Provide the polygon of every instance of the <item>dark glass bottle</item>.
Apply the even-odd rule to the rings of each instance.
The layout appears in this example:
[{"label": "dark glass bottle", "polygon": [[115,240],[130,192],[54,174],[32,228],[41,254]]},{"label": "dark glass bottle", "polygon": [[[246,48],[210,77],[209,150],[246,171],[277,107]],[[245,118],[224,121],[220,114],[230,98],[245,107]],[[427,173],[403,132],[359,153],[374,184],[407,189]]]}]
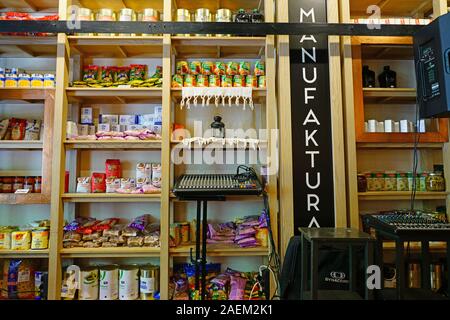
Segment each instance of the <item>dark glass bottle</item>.
[{"label": "dark glass bottle", "polygon": [[369,66],[365,65],[363,67],[363,87],[366,88],[371,88],[375,87],[375,72],[369,69]]},{"label": "dark glass bottle", "polygon": [[397,86],[396,72],[392,71],[389,66],[384,66],[384,71],[380,74],[378,78],[380,85],[381,88],[396,88]]},{"label": "dark glass bottle", "polygon": [[251,17],[250,15],[246,13],[244,9],[239,9],[238,12],[235,17],[235,22],[246,23],[250,23],[251,21]]},{"label": "dark glass bottle", "polygon": [[258,9],[253,9],[251,16],[251,22],[254,23],[263,23],[264,21],[264,15],[260,13]]},{"label": "dark glass bottle", "polygon": [[216,138],[225,138],[225,126],[223,122],[221,122],[222,118],[219,116],[215,116],[214,118],[214,122],[210,124],[213,132],[212,131],[212,136]]},{"label": "dark glass bottle", "polygon": [[358,192],[366,192],[367,190],[367,179],[365,175],[363,174],[359,174],[357,175],[358,183]]}]

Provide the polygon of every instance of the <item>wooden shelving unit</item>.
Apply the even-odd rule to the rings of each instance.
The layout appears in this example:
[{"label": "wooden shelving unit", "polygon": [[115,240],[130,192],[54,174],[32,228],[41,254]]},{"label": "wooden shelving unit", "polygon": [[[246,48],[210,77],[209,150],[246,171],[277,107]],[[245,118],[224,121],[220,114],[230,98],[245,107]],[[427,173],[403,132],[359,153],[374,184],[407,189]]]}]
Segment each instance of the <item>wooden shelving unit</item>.
[{"label": "wooden shelving unit", "polygon": [[381,18],[396,17],[418,17],[423,16],[432,12],[433,8],[433,4],[432,0],[408,0],[384,1],[374,2],[370,0],[350,0],[349,2],[351,10],[350,15],[352,18],[357,17],[363,17],[367,18],[367,8],[371,5],[375,4],[379,6],[381,11]]},{"label": "wooden shelving unit", "polygon": [[[56,48],[57,40],[55,36],[43,36],[39,37],[21,36],[0,36],[0,57],[4,58],[7,57],[19,57],[23,58],[46,57],[54,57],[56,54]],[[18,2],[16,1],[10,1],[13,2]],[[26,1],[22,1],[25,3]]]},{"label": "wooden shelving unit", "polygon": [[27,258],[25,259],[32,258],[48,258],[49,252],[49,250],[0,250],[0,259],[5,259],[7,258],[14,259]]},{"label": "wooden shelving unit", "polygon": [[[174,197],[171,191],[176,175],[175,165],[171,163],[171,150],[176,145],[172,138],[171,127],[181,99],[181,90],[171,88],[172,73],[177,59],[210,58],[215,60],[226,59],[249,59],[264,58],[266,65],[267,89],[254,89],[253,100],[265,109],[260,116],[268,129],[277,128],[276,118],[274,37],[206,37],[165,35],[161,36],[95,36],[58,34],[58,56],[67,58],[57,60],[57,82],[55,102],[60,107],[55,111],[54,132],[54,155],[52,161],[53,175],[51,217],[51,226],[62,226],[67,205],[76,214],[77,208],[95,203],[140,203],[160,206],[161,248],[76,248],[66,249],[62,247],[62,229],[58,227],[50,239],[49,268],[49,299],[59,299],[59,290],[62,277],[61,272],[64,259],[119,258],[158,258],[161,270],[160,282],[161,299],[168,299],[169,270],[174,258],[187,258],[190,246],[169,248],[169,227],[174,217],[174,208],[180,201]],[[116,153],[123,151],[129,154],[147,152],[160,156],[162,167],[162,185],[161,194],[97,194],[63,193],[65,171],[70,170],[70,179],[74,179],[80,172],[79,162],[82,157],[104,152]],[[73,110],[85,105],[105,105],[125,111],[130,104],[132,109],[138,105],[153,104],[162,105],[162,139],[153,141],[79,141],[65,139],[67,114],[74,114]],[[106,59],[162,59],[157,63],[163,67],[163,88],[86,88],[70,87],[69,83],[78,79],[82,65],[99,58]],[[216,10],[218,6],[236,10],[242,7],[247,9],[262,8],[268,22],[274,20],[274,4],[269,0],[260,1],[226,0],[222,1],[204,0],[197,2],[177,0],[127,0],[89,1],[78,1],[70,3],[94,9],[106,7],[116,10],[126,7],[138,10],[151,7],[160,10],[162,20],[170,21],[176,8],[194,9],[204,7]],[[259,257],[266,261],[269,248],[247,248],[210,246],[208,255],[215,257]],[[275,175],[269,178],[269,201],[275,238],[277,237],[277,183]],[[250,198],[232,197],[232,201],[262,201],[262,198],[254,197]],[[69,0],[60,0],[60,15],[64,16]],[[266,141],[267,149],[274,142]],[[66,169],[66,162],[72,167]],[[68,63],[73,58],[73,66]]]},{"label": "wooden shelving unit", "polygon": [[[389,192],[364,192],[358,193],[359,200],[372,201],[382,201],[411,200],[411,192],[407,191],[403,192],[399,191],[393,191]],[[416,200],[445,200],[448,195],[448,192],[416,192]]]},{"label": "wooden shelving unit", "polygon": [[43,142],[41,141],[27,141],[7,140],[0,140],[0,149],[19,149],[28,150],[39,149],[43,149]]}]

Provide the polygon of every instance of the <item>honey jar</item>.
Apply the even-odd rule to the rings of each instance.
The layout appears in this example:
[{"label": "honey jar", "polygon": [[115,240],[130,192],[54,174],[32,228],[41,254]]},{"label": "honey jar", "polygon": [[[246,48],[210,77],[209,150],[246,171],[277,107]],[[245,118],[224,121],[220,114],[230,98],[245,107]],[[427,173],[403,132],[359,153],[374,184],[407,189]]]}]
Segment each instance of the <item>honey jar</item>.
[{"label": "honey jar", "polygon": [[24,178],[22,177],[15,177],[14,182],[12,186],[12,191],[13,193],[20,189],[23,189],[24,185]]},{"label": "honey jar", "polygon": [[12,193],[13,187],[13,178],[11,177],[4,177],[2,187],[3,193]]},{"label": "honey jar", "polygon": [[33,177],[27,177],[24,179],[24,183],[23,188],[25,189],[29,189],[30,191],[30,193],[32,193],[34,192],[35,178]]},{"label": "honey jar", "polygon": [[35,178],[34,191],[36,193],[41,193],[41,190],[42,178],[39,176]]}]

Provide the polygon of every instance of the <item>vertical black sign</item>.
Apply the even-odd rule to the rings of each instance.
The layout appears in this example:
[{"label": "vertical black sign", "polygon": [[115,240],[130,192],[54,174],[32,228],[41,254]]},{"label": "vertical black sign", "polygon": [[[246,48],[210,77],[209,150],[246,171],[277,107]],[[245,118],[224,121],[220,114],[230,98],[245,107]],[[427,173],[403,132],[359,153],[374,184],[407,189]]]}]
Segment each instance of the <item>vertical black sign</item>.
[{"label": "vertical black sign", "polygon": [[[294,214],[295,232],[298,233],[298,227],[335,227],[334,198],[332,140],[329,66],[328,45],[328,37],[324,35],[296,35],[290,37],[290,65],[292,132],[294,199]],[[327,0],[289,0],[289,23],[322,23],[327,22]]]}]

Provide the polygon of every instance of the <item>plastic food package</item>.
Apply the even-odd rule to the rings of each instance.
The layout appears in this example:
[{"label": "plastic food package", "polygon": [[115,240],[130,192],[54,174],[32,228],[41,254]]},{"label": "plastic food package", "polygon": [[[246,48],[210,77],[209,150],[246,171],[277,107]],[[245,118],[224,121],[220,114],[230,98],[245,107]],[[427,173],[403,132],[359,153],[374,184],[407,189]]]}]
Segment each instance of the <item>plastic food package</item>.
[{"label": "plastic food package", "polygon": [[213,74],[218,75],[225,75],[226,73],[226,66],[224,62],[216,62],[213,67]]},{"label": "plastic food package", "polygon": [[76,219],[64,226],[63,230],[66,232],[71,231],[75,231],[84,224],[89,221],[92,221],[96,219],[89,217],[90,218],[81,217],[77,217]]},{"label": "plastic food package", "polygon": [[25,135],[24,139],[27,140],[39,140],[40,136],[41,121],[39,120],[27,120],[26,122]]},{"label": "plastic food package", "polygon": [[111,218],[103,220],[100,223],[96,224],[93,228],[93,230],[100,231],[100,230],[102,231],[111,229],[115,224],[119,222],[119,219],[117,218]]},{"label": "plastic food package", "polygon": [[226,75],[234,76],[239,74],[239,64],[236,62],[231,61],[226,64]]},{"label": "plastic food package", "polygon": [[119,67],[117,68],[116,79],[117,82],[128,82],[130,79],[130,67],[124,66],[126,67]]},{"label": "plastic food package", "polygon": [[146,178],[151,179],[152,175],[152,165],[149,163],[138,163],[136,166],[136,179],[142,178]]},{"label": "plastic food package", "polygon": [[37,262],[32,259],[12,259],[10,260],[5,260],[3,266],[3,277],[6,281],[1,282],[0,293],[1,291],[1,297],[7,299],[35,299],[35,284],[34,275],[37,268],[36,267]]},{"label": "plastic food package", "polygon": [[140,236],[135,236],[137,237],[131,237],[127,239],[127,246],[132,247],[139,247],[143,246],[144,242],[144,237]]},{"label": "plastic food package", "polygon": [[77,228],[76,232],[86,235],[90,234],[94,231],[93,228],[96,224],[100,222],[100,221],[94,219],[86,222],[78,228]]},{"label": "plastic food package", "polygon": [[[82,236],[82,240],[85,241],[93,241],[99,239],[101,237],[102,233],[97,231],[98,232],[87,233]],[[92,227],[91,230],[93,229]]]},{"label": "plastic food package", "polygon": [[12,230],[10,229],[1,229],[0,227],[0,250],[7,250],[11,249],[11,236]]},{"label": "plastic food package", "polygon": [[251,74],[251,67],[250,62],[242,61],[239,64],[239,74],[242,76],[246,76]]},{"label": "plastic food package", "polygon": [[105,163],[106,178],[121,178],[122,174],[121,171],[121,164],[119,159],[107,159]]},{"label": "plastic food package", "polygon": [[189,73],[189,65],[187,61],[178,61],[176,64],[176,74],[180,75],[184,75]]},{"label": "plastic food package", "polygon": [[103,66],[101,70],[101,80],[105,82],[111,82],[111,83],[116,81],[116,76],[117,68],[113,66]]},{"label": "plastic food package", "polygon": [[32,231],[32,235],[31,248],[33,250],[46,249],[48,248],[49,240],[49,229],[45,228],[41,228]]},{"label": "plastic food package", "polygon": [[93,242],[94,241],[87,241],[83,243],[83,247],[86,248],[96,248],[101,247],[101,244]]},{"label": "plastic food package", "polygon": [[127,226],[128,227],[125,227],[122,231],[122,235],[125,237],[136,237],[138,233],[137,229],[132,228]]},{"label": "plastic food package", "polygon": [[243,278],[239,276],[231,275],[230,278],[230,287],[229,300],[243,300],[245,295],[245,288],[247,280],[247,279]]},{"label": "plastic food package", "polygon": [[107,178],[106,181],[106,193],[116,193],[119,188],[120,188],[120,179],[111,178]]},{"label": "plastic food package", "polygon": [[130,79],[131,81],[138,80],[145,80],[146,75],[147,71],[147,66],[145,65],[137,64],[133,64],[131,65],[130,66]]},{"label": "plastic food package", "polygon": [[128,227],[136,229],[140,231],[143,231],[149,223],[151,218],[151,215],[147,214],[144,214],[133,219],[128,225]]},{"label": "plastic food package", "polygon": [[9,126],[11,130],[11,140],[22,140],[25,138],[26,120],[22,119],[11,118]]},{"label": "plastic food package", "polygon": [[4,119],[0,121],[0,140],[4,139],[4,138],[6,135],[9,125],[9,119]]},{"label": "plastic food package", "polygon": [[63,242],[78,242],[82,240],[82,235],[79,233],[73,231],[69,231],[64,233]]},{"label": "plastic food package", "polygon": [[264,76],[265,74],[265,63],[262,61],[257,61],[255,64],[254,71],[254,75],[257,76]]},{"label": "plastic food package", "polygon": [[121,233],[125,226],[126,225],[120,224],[115,224],[109,229],[103,231],[103,236],[116,237],[118,237]]},{"label": "plastic food package", "polygon": [[161,188],[161,164],[159,163],[153,163],[152,166],[152,182],[153,186],[158,187],[156,188]]},{"label": "plastic food package", "polygon": [[11,233],[11,250],[29,250],[31,247],[31,235],[30,231],[16,231]]},{"label": "plastic food package", "polygon": [[136,186],[135,179],[133,178],[122,178],[121,181],[121,185],[120,189],[129,190],[131,190],[135,188]]},{"label": "plastic food package", "polygon": [[91,178],[89,177],[80,177],[78,178],[77,179],[77,187],[76,192],[79,193],[90,193],[91,191]]},{"label": "plastic food package", "polygon": [[93,173],[91,183],[92,183],[91,190],[92,193],[105,193],[106,191],[106,174],[102,173]]},{"label": "plastic food package", "polygon": [[99,80],[99,70],[100,72],[99,66],[93,65],[88,65],[90,66],[85,66],[83,70],[83,81],[88,82],[95,81]]}]

